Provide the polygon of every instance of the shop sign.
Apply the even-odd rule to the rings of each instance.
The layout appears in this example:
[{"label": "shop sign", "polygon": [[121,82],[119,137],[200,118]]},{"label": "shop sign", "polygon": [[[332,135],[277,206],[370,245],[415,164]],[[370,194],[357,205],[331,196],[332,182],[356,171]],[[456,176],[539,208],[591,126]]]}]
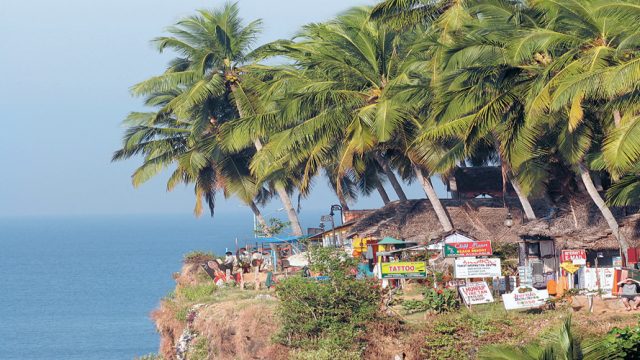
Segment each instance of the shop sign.
[{"label": "shop sign", "polygon": [[621,268],[622,266],[622,258],[619,256],[615,257],[613,257],[612,262],[613,260],[612,266],[616,268]]},{"label": "shop sign", "polygon": [[545,304],[549,296],[547,290],[538,290],[534,288],[524,287],[521,286],[515,289],[512,293],[504,294],[502,296],[503,302],[506,310],[523,309],[539,307]]},{"label": "shop sign", "polygon": [[603,296],[607,297],[612,296],[612,289],[614,285],[613,281],[615,269],[611,268],[601,268],[597,269],[593,268],[581,268],[579,275],[579,286],[584,289],[591,291],[601,291]]},{"label": "shop sign", "polygon": [[426,278],[426,262],[391,262],[389,263],[381,263],[381,279],[396,279],[419,278]]},{"label": "shop sign", "polygon": [[459,288],[460,293],[466,305],[470,305],[488,303],[494,302],[494,299],[488,286],[486,282],[482,281],[483,282],[474,282],[470,283],[465,286]]},{"label": "shop sign", "polygon": [[477,259],[473,258],[457,258],[454,263],[455,275],[456,278],[476,278],[499,277],[501,276],[501,264],[499,258],[481,258]]},{"label": "shop sign", "polygon": [[560,264],[560,267],[564,270],[572,274],[579,270],[580,268],[580,266],[576,265],[569,261],[565,261]]},{"label": "shop sign", "polygon": [[562,263],[567,262],[571,262],[575,265],[586,265],[586,258],[587,260],[586,252],[583,248],[579,250],[561,250],[560,261]]},{"label": "shop sign", "polygon": [[444,251],[445,257],[465,257],[486,256],[490,256],[494,253],[492,253],[491,241],[473,241],[469,242],[465,242],[445,243],[444,247]]},{"label": "shop sign", "polygon": [[533,286],[533,274],[531,265],[527,265],[525,266],[518,266],[518,273],[520,280],[521,284],[528,286]]}]

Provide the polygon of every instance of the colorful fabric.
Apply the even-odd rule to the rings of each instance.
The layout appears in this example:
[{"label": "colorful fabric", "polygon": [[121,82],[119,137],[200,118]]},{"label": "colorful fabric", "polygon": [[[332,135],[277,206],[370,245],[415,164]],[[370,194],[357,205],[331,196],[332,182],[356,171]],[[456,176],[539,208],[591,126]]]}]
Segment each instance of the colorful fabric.
[{"label": "colorful fabric", "polygon": [[557,284],[555,280],[552,279],[547,282],[547,291],[550,296],[555,296],[557,293]]},{"label": "colorful fabric", "polygon": [[568,280],[566,276],[561,276],[558,280],[556,287],[556,292],[558,297],[559,297],[563,296],[565,292],[569,289],[568,282]]}]

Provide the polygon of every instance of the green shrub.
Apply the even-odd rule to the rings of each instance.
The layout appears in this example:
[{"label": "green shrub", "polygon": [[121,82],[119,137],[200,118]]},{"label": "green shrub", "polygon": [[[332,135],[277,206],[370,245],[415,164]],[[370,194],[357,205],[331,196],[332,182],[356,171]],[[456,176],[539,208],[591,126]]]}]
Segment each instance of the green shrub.
[{"label": "green shrub", "polygon": [[351,270],[356,266],[355,261],[339,250],[326,248],[311,248],[311,258],[313,259],[312,270],[317,271],[324,275],[329,276],[329,280],[321,281],[300,277],[292,277],[283,281],[277,285],[276,292],[279,299],[278,314],[281,324],[279,331],[275,336],[275,340],[286,345],[296,347],[304,347],[306,351],[300,354],[310,354],[310,350],[327,351],[356,351],[358,344],[357,340],[366,323],[376,318],[381,298],[379,288],[376,283],[366,279],[356,279]]},{"label": "green shrub", "polygon": [[193,251],[188,253],[183,256],[183,263],[187,264],[192,263],[196,264],[203,263],[213,260],[216,258],[215,254],[211,252],[197,251]]},{"label": "green shrub", "polygon": [[445,290],[439,289],[428,288],[423,292],[424,298],[420,300],[407,300],[402,303],[403,310],[408,314],[419,312],[428,311],[439,313],[447,312],[459,308],[459,302],[456,294],[454,290],[444,289]]}]

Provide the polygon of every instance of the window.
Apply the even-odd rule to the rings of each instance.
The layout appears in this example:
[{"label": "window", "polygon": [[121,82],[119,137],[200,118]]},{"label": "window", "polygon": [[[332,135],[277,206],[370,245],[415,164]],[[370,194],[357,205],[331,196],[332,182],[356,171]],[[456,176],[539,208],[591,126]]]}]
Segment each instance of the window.
[{"label": "window", "polygon": [[540,245],[537,241],[536,243],[527,243],[527,255],[530,256],[535,256],[539,257],[540,255]]}]

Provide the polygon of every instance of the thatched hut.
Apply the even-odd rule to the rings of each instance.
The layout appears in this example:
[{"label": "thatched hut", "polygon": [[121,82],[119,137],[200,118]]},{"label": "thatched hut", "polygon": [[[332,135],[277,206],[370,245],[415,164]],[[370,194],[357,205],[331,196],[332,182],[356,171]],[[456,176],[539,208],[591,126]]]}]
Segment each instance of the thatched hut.
[{"label": "thatched hut", "polygon": [[[606,222],[595,205],[587,198],[573,198],[565,205],[554,209],[549,216],[528,223],[519,228],[519,234],[525,244],[552,240],[556,249],[560,250],[579,249],[586,250],[588,263],[593,267],[595,258],[600,254],[600,266],[613,266],[613,258],[620,256],[620,246]],[[633,248],[640,245],[640,216],[635,208],[626,208],[624,209],[615,209],[614,212],[620,226],[620,232]]]},{"label": "thatched hut", "polygon": [[[418,243],[427,243],[437,239],[441,239],[445,232],[440,224],[430,203],[426,198],[417,200],[395,201],[373,212],[356,222],[351,228],[348,237],[377,238],[392,237]],[[519,229],[522,224],[522,213],[520,209],[514,206],[512,199],[508,201],[509,207],[505,207],[501,199],[490,198],[463,200],[444,199],[442,201],[456,229],[466,233],[479,240],[490,240],[496,243],[515,242],[519,241]],[[514,220],[514,225],[510,227],[505,226],[504,222],[510,212]]]}]

